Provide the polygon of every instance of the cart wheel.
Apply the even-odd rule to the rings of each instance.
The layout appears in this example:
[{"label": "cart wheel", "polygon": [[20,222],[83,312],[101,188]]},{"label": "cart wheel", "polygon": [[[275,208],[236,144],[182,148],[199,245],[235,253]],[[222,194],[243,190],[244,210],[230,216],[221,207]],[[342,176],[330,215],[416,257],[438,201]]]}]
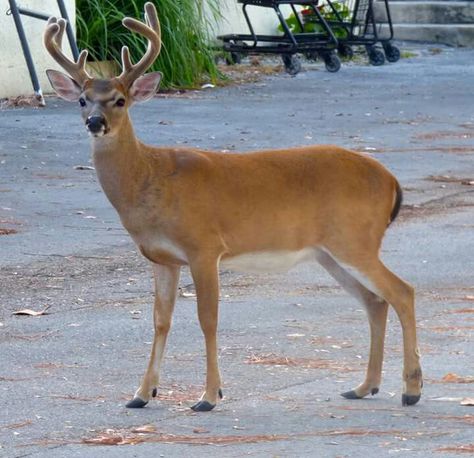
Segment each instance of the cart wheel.
[{"label": "cart wheel", "polygon": [[383,52],[373,46],[367,46],[366,48],[369,59],[370,64],[376,66],[380,66],[384,64],[385,62],[385,57]]},{"label": "cart wheel", "polygon": [[338,56],[333,52],[324,55],[324,60],[327,71],[333,73],[338,72],[341,67],[341,62]]},{"label": "cart wheel", "polygon": [[352,47],[346,44],[339,44],[338,47],[338,54],[342,57],[349,59],[352,59],[354,54]]},{"label": "cart wheel", "polygon": [[386,59],[390,62],[396,62],[400,59],[401,55],[399,49],[395,46],[390,43],[391,42],[386,42],[382,44],[384,49]]},{"label": "cart wheel", "polygon": [[295,55],[289,55],[283,54],[282,56],[283,64],[284,62],[286,72],[291,75],[294,76],[300,72],[301,70],[301,63],[299,58]]},{"label": "cart wheel", "polygon": [[232,52],[227,55],[225,60],[226,60],[227,65],[231,65],[240,64],[242,60],[242,56],[240,53],[234,52]]}]

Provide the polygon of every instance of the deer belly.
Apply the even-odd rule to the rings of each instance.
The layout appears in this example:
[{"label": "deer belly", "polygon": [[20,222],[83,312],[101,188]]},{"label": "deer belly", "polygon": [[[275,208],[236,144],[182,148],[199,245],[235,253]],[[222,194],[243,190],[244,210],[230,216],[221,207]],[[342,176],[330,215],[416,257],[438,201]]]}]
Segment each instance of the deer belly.
[{"label": "deer belly", "polygon": [[300,263],[316,259],[316,249],[311,247],[296,251],[285,250],[253,252],[230,257],[221,258],[220,267],[223,269],[233,270],[241,272],[257,273],[270,272],[286,272],[294,266]]}]

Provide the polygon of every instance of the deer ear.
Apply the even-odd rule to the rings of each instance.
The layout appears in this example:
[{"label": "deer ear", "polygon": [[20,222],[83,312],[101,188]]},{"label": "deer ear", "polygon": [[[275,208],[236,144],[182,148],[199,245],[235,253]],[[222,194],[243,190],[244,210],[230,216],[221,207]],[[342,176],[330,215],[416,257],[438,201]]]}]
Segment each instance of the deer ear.
[{"label": "deer ear", "polygon": [[152,72],[144,75],[135,80],[130,89],[129,93],[132,98],[135,102],[141,102],[146,101],[153,97],[156,93],[163,75],[159,72]]},{"label": "deer ear", "polygon": [[82,91],[80,87],[73,79],[66,75],[58,71],[54,70],[46,70],[47,76],[53,88],[58,95],[62,98],[68,101],[74,102],[78,100]]}]

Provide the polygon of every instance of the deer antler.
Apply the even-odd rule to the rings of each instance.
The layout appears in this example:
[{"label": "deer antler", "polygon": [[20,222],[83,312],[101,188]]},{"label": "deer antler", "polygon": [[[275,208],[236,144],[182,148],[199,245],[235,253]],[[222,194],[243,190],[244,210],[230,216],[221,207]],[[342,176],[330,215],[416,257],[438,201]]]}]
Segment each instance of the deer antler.
[{"label": "deer antler", "polygon": [[85,69],[85,65],[88,53],[88,50],[82,50],[76,62],[73,61],[64,54],[62,50],[62,40],[66,26],[66,22],[63,18],[57,19],[55,17],[51,17],[48,21],[43,37],[44,44],[48,52],[53,58],[74,80],[81,88],[87,80],[92,78]]},{"label": "deer antler", "polygon": [[141,22],[133,18],[127,17],[122,20],[122,24],[127,28],[144,36],[148,39],[148,46],[146,51],[142,58],[136,64],[132,64],[130,57],[129,50],[127,46],[122,47],[122,72],[117,78],[124,87],[127,88],[152,65],[156,58],[159,54],[161,49],[161,31],[156,9],[150,1],[145,4],[145,17],[146,23]]}]

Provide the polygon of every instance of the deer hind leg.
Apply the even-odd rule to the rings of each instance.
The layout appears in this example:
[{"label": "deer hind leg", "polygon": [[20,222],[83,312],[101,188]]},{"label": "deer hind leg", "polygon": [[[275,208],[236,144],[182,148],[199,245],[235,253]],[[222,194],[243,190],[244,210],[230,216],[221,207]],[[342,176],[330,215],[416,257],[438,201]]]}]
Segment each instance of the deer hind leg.
[{"label": "deer hind leg", "polygon": [[145,406],[151,398],[156,396],[159,379],[160,368],[164,353],[165,346],[168,334],[171,324],[180,273],[179,267],[153,264],[155,283],[154,324],[154,338],[149,363],[141,384],[131,401],[125,405],[129,408],[140,408]]},{"label": "deer hind leg", "polygon": [[343,263],[353,270],[357,276],[363,278],[364,285],[371,291],[382,298],[394,308],[401,323],[403,336],[404,360],[403,379],[404,387],[402,398],[402,405],[412,405],[417,403],[421,397],[422,379],[422,373],[420,365],[420,357],[417,343],[415,314],[414,291],[412,287],[394,274],[375,256],[371,256],[366,252],[359,256],[355,256],[352,252],[352,256],[334,256],[338,263]]},{"label": "deer hind leg", "polygon": [[358,386],[354,389],[342,394],[343,397],[350,399],[360,399],[370,394],[374,395],[378,393],[381,381],[381,377],[383,361],[384,345],[388,306],[387,302],[383,299],[369,290],[361,283],[342,267],[325,251],[321,250],[317,255],[317,260],[328,272],[346,291],[357,299],[364,305],[368,315],[371,337],[369,359],[365,380]]},{"label": "deer hind leg", "polygon": [[414,405],[419,401],[423,384],[422,377],[422,372],[420,364],[420,354],[417,343],[415,312],[414,290],[412,286],[403,281],[392,272],[378,259],[368,267],[365,272],[377,289],[387,302],[391,304],[397,314],[402,327],[404,355],[403,384],[402,405]]},{"label": "deer hind leg", "polygon": [[190,263],[190,267],[196,290],[198,314],[201,328],[205,338],[207,370],[205,391],[198,402],[191,407],[193,411],[209,411],[213,409],[217,403],[218,398],[222,398],[221,381],[218,365],[217,342],[218,309],[219,291],[218,264],[218,259],[214,257],[198,259]]}]

